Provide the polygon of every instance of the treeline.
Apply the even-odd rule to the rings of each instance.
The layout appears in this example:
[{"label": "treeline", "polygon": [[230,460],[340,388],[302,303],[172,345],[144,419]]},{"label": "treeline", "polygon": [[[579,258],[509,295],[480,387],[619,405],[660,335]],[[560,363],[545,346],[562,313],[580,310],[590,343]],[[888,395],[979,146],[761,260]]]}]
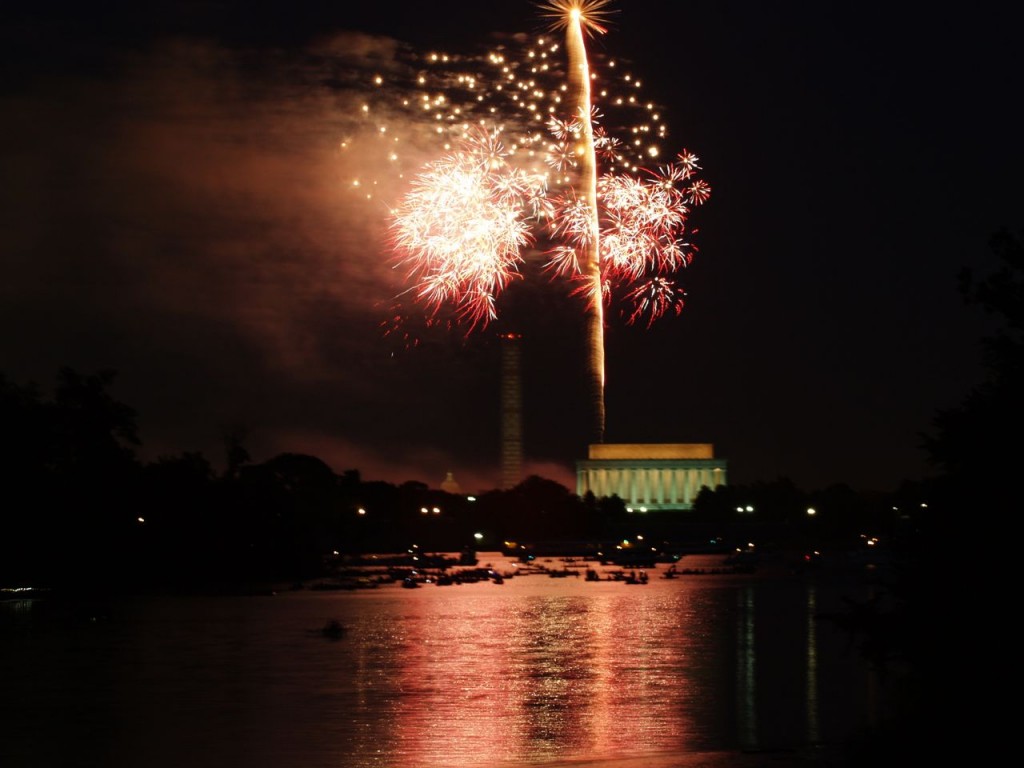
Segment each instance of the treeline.
[{"label": "treeline", "polygon": [[5,499],[0,544],[0,586],[31,584],[92,587],[185,589],[268,580],[299,580],[319,575],[325,557],[338,553],[403,551],[415,544],[425,551],[456,551],[467,548],[500,548],[507,538],[533,539],[599,537],[621,528],[626,511],[619,500],[581,500],[559,483],[532,476],[513,489],[488,491],[473,500],[410,481],[399,485],[362,479],[357,469],[336,473],[318,457],[287,452],[262,463],[252,463],[238,440],[226,440],[227,468],[218,474],[202,453],[184,453],[144,464],[136,456],[141,445],[134,410],[111,396],[114,371],[85,375],[66,367],[59,372],[52,396],[45,396],[37,384],[21,385],[0,374],[0,421],[6,426],[0,463]]},{"label": "treeline", "polygon": [[1024,411],[1019,404],[1024,387],[1024,252],[1020,239],[1003,230],[991,242],[1001,264],[995,273],[980,277],[964,272],[961,285],[965,302],[978,305],[1003,322],[992,337],[983,341],[989,375],[960,405],[936,414],[933,433],[922,436],[922,446],[937,469],[934,479],[905,486],[890,494],[866,494],[841,485],[805,493],[786,480],[702,490],[691,513],[629,514],[620,498],[581,498],[553,481],[531,476],[514,489],[490,491],[473,500],[413,483],[364,482],[355,468],[338,474],[315,456],[285,453],[257,465],[238,439],[226,439],[226,469],[218,474],[202,453],[184,453],[144,464],[136,456],[141,443],[135,410],[111,396],[114,371],[86,375],[66,367],[59,372],[53,394],[45,395],[37,384],[18,384],[0,373],[0,476],[4,499],[0,516],[0,586],[31,584],[183,587],[265,579],[304,579],[318,573],[324,558],[334,552],[400,551],[416,543],[422,550],[499,549],[505,541],[612,541],[644,534],[657,542],[690,542],[713,536],[728,541],[752,535],[782,545],[845,545],[864,533],[915,546],[927,541],[938,559],[952,546],[982,550],[999,544],[992,534],[1005,514],[1013,515]]},{"label": "treeline", "polygon": [[[495,550],[510,542],[613,542],[643,534],[652,546],[693,545],[715,538],[725,543],[753,535],[785,545],[797,542],[849,542],[865,531],[888,535],[920,504],[916,488],[897,506],[890,498],[866,497],[842,486],[807,495],[787,481],[702,491],[692,512],[629,514],[621,498],[580,497],[556,482],[533,475],[509,490],[493,490],[471,498],[434,489],[416,481],[397,484],[363,480],[357,469],[336,473],[318,457],[287,452],[262,463],[252,463],[238,439],[226,439],[227,468],[219,474],[201,453],[185,453],[144,464],[136,457],[140,442],[134,410],[112,397],[113,371],[84,375],[66,367],[59,372],[53,396],[44,396],[36,384],[21,386],[0,375],[0,417],[7,428],[1,460],[6,498],[0,579],[2,584],[41,583],[129,588],[188,588],[264,580],[303,580],[320,574],[326,556],[365,552],[401,552],[416,544],[422,551]],[[806,519],[809,505],[817,505],[815,520]]]}]

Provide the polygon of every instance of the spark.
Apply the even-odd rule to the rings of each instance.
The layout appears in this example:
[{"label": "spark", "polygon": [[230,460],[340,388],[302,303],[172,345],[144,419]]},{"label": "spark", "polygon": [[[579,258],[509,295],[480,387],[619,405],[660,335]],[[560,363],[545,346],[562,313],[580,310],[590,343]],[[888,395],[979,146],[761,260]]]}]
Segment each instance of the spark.
[{"label": "spark", "polygon": [[591,35],[607,33],[608,16],[612,11],[606,9],[611,0],[550,0],[539,4],[546,17],[551,19],[550,30],[555,31],[571,29],[574,24],[578,24],[583,31]]},{"label": "spark", "polygon": [[672,281],[663,277],[655,277],[631,291],[628,297],[633,301],[634,309],[630,317],[630,323],[635,322],[646,314],[648,329],[655,320],[671,309],[678,315],[683,309],[683,294],[679,293]]},{"label": "spark", "polygon": [[[579,163],[582,119],[573,109],[563,57],[565,43],[550,37],[501,36],[496,46],[479,54],[419,53],[405,50],[394,68],[386,74],[376,70],[366,75],[364,98],[352,115],[353,135],[341,148],[352,162],[363,166],[364,187],[377,186],[375,197],[394,187],[393,181],[414,173],[440,153],[447,152],[473,127],[499,128],[521,164],[530,160],[564,174],[563,185],[573,183]],[[668,128],[647,99],[630,102],[626,93],[637,90],[640,81],[621,63],[598,56],[591,65],[593,77],[601,74],[601,92],[588,107],[594,127],[595,148],[607,170],[633,168],[650,160],[650,140],[640,147],[613,137],[635,135],[646,124],[650,136],[659,141],[668,136]],[[546,128],[553,118],[577,133],[558,142]],[[370,181],[371,173],[383,169],[386,175]]]}]

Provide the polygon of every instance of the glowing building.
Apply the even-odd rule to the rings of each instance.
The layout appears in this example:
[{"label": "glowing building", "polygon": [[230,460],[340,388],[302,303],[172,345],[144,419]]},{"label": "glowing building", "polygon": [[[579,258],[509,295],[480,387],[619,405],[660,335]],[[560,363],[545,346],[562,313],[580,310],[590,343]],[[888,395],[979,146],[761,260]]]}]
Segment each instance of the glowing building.
[{"label": "glowing building", "polygon": [[461,494],[461,487],[457,480],[456,481],[453,474],[450,470],[446,475],[445,479],[440,483],[440,489],[448,493],[455,494]]},{"label": "glowing building", "polygon": [[577,462],[577,494],[582,497],[589,491],[598,498],[618,495],[632,512],[663,510],[689,510],[703,486],[712,489],[726,484],[727,461],[714,457],[713,445],[701,443],[659,444],[602,444],[589,445],[589,458]]}]

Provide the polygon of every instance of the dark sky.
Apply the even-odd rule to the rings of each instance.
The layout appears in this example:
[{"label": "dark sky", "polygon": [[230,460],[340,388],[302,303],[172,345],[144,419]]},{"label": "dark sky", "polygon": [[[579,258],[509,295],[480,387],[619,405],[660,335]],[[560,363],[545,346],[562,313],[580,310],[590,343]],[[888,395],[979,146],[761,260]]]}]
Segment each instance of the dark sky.
[{"label": "dark sky", "polygon": [[[497,324],[474,336],[428,327],[413,350],[380,330],[402,285],[386,246],[387,201],[408,179],[387,173],[373,202],[352,194],[351,175],[365,171],[370,156],[341,149],[343,142],[366,139],[360,115],[374,72],[394,73],[399,57],[438,49],[470,56],[487,49],[493,33],[540,33],[544,19],[529,0],[466,3],[437,1],[370,4],[281,2],[40,4],[3,9],[0,233],[5,275],[0,287],[0,370],[16,382],[52,387],[58,367],[118,371],[112,394],[138,411],[144,459],[198,450],[220,466],[225,430],[240,430],[256,462],[286,451],[319,455],[338,472],[358,468],[366,479],[439,483],[450,470],[467,490],[496,486],[500,452],[498,331],[521,331],[526,469],[574,487],[574,460],[584,457],[588,435],[582,315],[577,304],[531,277],[517,283]],[[670,132],[665,149],[697,153],[713,196],[690,220],[700,252],[681,278],[688,295],[684,311],[647,330],[610,321],[607,333],[607,442],[712,442],[737,484],[788,477],[808,491],[841,481],[860,489],[888,490],[930,471],[919,443],[937,410],[957,404],[982,374],[979,342],[987,320],[958,297],[956,275],[965,266],[984,271],[993,263],[987,241],[998,228],[1023,226],[1020,11],[977,3],[954,10],[935,4],[781,2],[770,4],[626,0],[615,4],[610,32],[591,43],[594,56],[620,57],[644,78],[644,96],[663,106]]]}]

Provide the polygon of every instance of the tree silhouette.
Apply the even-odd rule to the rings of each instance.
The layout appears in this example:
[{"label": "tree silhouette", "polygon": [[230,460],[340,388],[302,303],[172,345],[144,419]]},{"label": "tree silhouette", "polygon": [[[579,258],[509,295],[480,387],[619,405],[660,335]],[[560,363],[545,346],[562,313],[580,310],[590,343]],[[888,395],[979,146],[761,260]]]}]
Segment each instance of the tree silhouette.
[{"label": "tree silhouette", "polygon": [[[926,454],[939,473],[930,484],[928,509],[919,517],[914,556],[890,589],[901,598],[900,633],[872,638],[895,644],[910,665],[913,700],[908,716],[867,746],[876,754],[854,756],[866,764],[885,756],[903,762],[921,759],[921,746],[933,744],[936,732],[951,735],[941,741],[947,753],[959,748],[973,754],[976,736],[986,725],[972,707],[986,696],[991,681],[1006,673],[1015,659],[1016,649],[1000,646],[1012,635],[1011,610],[996,598],[1004,584],[1012,584],[1011,559],[1002,553],[998,534],[1007,516],[1016,513],[1014,493],[1020,465],[1019,441],[1024,422],[1020,399],[1024,386],[1024,247],[1022,237],[1002,228],[989,243],[999,262],[994,271],[981,277],[968,268],[960,273],[960,290],[966,305],[979,307],[999,322],[994,332],[982,340],[986,376],[958,405],[936,413],[932,432],[923,436]],[[950,603],[950,584],[967,601]],[[970,741],[961,745],[952,740],[963,733]]]},{"label": "tree silhouette", "polygon": [[991,247],[1000,262],[995,271],[980,278],[967,268],[960,275],[961,292],[966,305],[976,305],[999,321],[1000,325],[992,335],[982,340],[987,378],[975,387],[958,406],[938,412],[934,420],[935,432],[925,436],[925,447],[931,462],[940,470],[942,494],[956,509],[968,504],[983,505],[993,510],[1011,502],[1019,463],[1019,442],[1024,426],[1024,412],[1019,401],[1024,388],[1024,244],[1021,237],[1003,228],[991,238]]},{"label": "tree silhouette", "polygon": [[81,583],[112,578],[122,553],[129,552],[137,518],[139,466],[134,449],[140,444],[135,411],[108,393],[117,373],[109,370],[86,376],[66,367],[59,370],[53,396],[46,401],[35,383],[22,387],[0,378],[0,414],[7,429],[0,458],[0,476],[7,499],[20,502],[7,505],[0,570],[12,576]]}]

